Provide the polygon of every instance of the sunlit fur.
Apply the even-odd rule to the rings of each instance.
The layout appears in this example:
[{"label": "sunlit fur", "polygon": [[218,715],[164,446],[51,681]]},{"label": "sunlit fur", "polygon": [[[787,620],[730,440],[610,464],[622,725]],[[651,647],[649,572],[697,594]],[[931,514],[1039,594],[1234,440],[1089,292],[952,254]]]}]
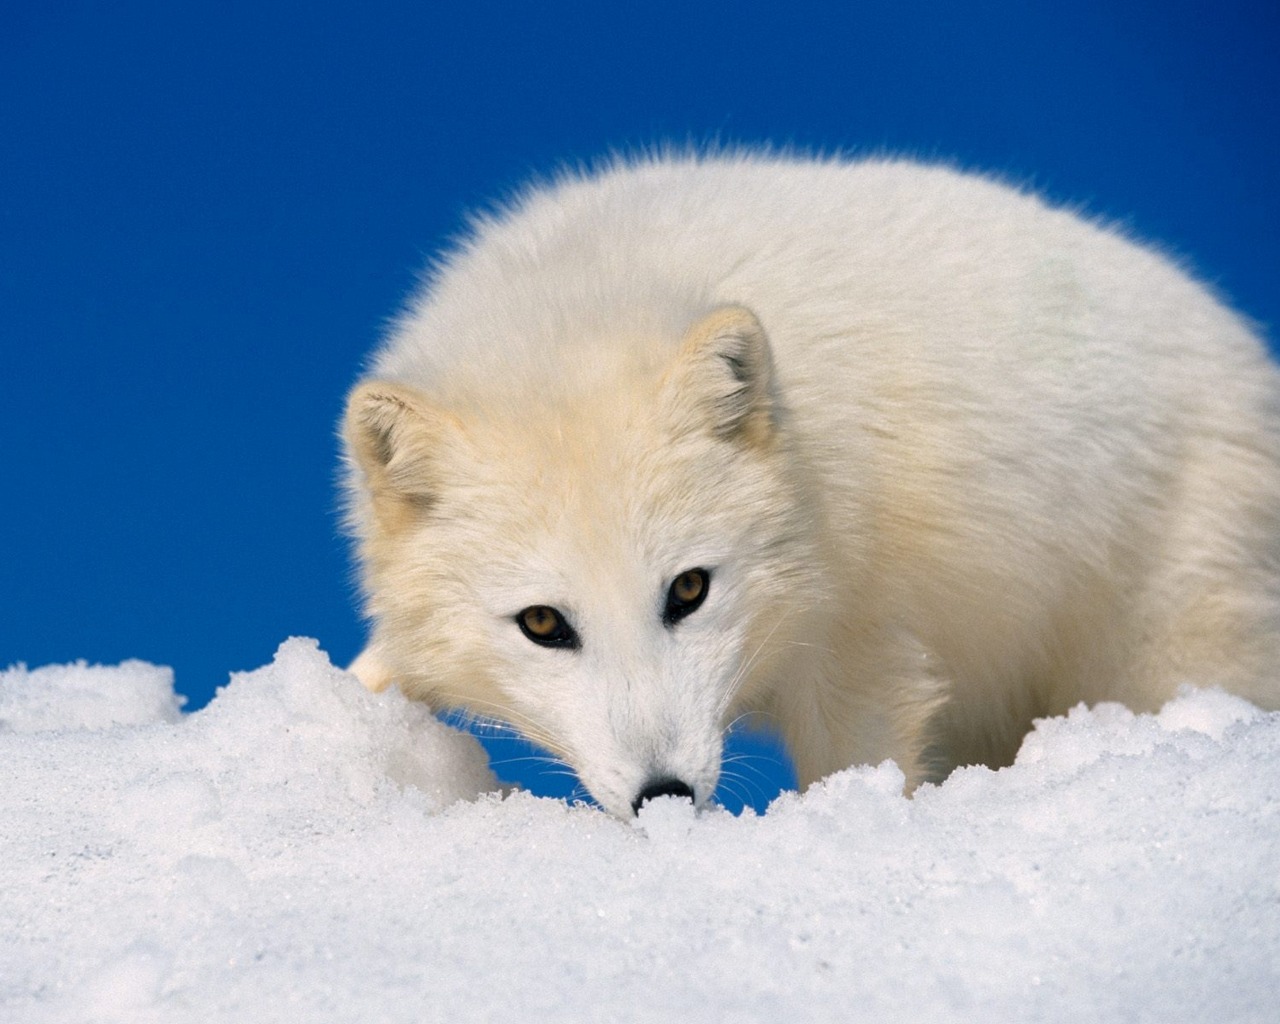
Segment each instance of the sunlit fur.
[{"label": "sunlit fur", "polygon": [[[896,759],[912,787],[968,762],[1008,763],[1033,717],[1108,698],[1152,710],[1186,684],[1220,685],[1270,708],[1280,703],[1280,382],[1259,341],[1239,319],[1164,257],[1036,198],[978,177],[901,161],[843,162],[744,154],[625,161],[537,188],[485,219],[435,269],[351,396],[346,423],[349,507],[373,629],[369,647],[352,668],[372,688],[397,682],[410,696],[507,720],[568,762],[603,806],[625,817],[647,779],[678,777],[706,802],[720,777],[722,728],[742,712],[762,711],[782,729],[803,786],[850,763]],[[520,632],[515,616],[536,604],[557,608],[581,638],[580,650],[540,648]],[[664,626],[663,605],[673,578],[695,566],[712,570],[706,602],[686,619]]]}]

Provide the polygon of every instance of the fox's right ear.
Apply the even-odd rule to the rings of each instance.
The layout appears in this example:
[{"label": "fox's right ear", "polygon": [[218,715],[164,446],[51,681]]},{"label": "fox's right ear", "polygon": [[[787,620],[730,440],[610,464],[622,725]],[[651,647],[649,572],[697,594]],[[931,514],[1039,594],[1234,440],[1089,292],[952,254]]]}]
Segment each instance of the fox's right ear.
[{"label": "fox's right ear", "polygon": [[442,451],[456,443],[460,427],[453,417],[436,409],[416,390],[401,384],[376,380],[360,383],[349,396],[344,421],[344,434],[350,453],[363,474],[376,509],[380,512],[401,512],[406,504],[420,507],[434,503],[440,486],[439,467]]},{"label": "fox's right ear", "polygon": [[772,360],[768,340],[758,318],[745,307],[729,305],[714,310],[690,326],[665,385],[677,409],[707,426],[717,437],[742,441],[751,445],[766,445],[774,435],[776,416]]}]

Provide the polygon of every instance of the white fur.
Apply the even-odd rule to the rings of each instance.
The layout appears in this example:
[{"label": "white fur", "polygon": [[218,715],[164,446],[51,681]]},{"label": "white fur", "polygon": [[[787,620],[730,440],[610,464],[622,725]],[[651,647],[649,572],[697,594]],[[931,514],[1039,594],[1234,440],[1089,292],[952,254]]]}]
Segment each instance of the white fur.
[{"label": "white fur", "polygon": [[[1251,330],[1166,258],[1068,212],[984,178],[902,161],[841,162],[740,155],[648,159],[535,189],[488,219],[441,263],[376,358],[348,409],[349,495],[374,633],[355,670],[372,687],[395,680],[409,695],[507,720],[564,757],[603,806],[625,816],[646,780],[680,778],[705,802],[719,778],[722,728],[746,709],[774,716],[805,784],[852,763],[896,758],[912,786],[967,762],[1008,763],[1032,718],[1108,698],[1154,710],[1184,683],[1221,685],[1266,707],[1280,707],[1280,379]],[[530,604],[557,607],[580,633],[581,650],[543,649],[524,637],[514,616]],[[714,570],[706,604],[670,628],[660,618],[670,579],[693,566]]]}]

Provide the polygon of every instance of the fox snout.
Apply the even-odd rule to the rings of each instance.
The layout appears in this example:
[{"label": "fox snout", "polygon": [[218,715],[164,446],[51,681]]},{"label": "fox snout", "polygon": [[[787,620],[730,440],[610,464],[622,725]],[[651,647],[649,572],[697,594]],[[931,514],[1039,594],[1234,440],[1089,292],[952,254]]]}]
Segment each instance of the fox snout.
[{"label": "fox snout", "polygon": [[723,738],[719,730],[709,729],[689,730],[679,734],[679,740],[664,749],[655,749],[650,739],[610,736],[610,742],[600,744],[591,756],[575,758],[573,765],[584,787],[599,806],[614,816],[626,820],[634,818],[648,801],[667,796],[689,801],[699,808],[711,801],[720,779],[723,751]]}]

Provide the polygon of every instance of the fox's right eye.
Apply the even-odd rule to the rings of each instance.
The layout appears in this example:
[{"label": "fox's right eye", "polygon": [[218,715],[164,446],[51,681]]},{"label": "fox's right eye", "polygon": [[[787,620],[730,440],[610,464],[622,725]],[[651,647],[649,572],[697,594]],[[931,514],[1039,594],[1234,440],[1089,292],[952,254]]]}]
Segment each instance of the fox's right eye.
[{"label": "fox's right eye", "polygon": [[516,615],[516,621],[524,635],[533,642],[542,646],[575,649],[580,648],[580,641],[576,632],[559,611],[549,606],[530,606]]}]

